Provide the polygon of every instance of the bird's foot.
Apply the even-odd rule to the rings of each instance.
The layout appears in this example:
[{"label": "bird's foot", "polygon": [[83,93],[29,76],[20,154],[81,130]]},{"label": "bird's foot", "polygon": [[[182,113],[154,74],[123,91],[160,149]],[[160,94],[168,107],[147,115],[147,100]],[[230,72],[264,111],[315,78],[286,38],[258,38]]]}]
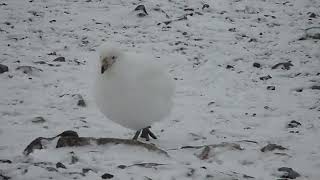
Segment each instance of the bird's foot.
[{"label": "bird's foot", "polygon": [[[137,139],[139,136],[139,134],[141,138],[145,138],[146,141],[149,141],[150,140],[149,136],[150,136],[154,139],[158,139],[157,138],[154,133],[153,134],[150,130],[151,126],[149,126],[147,127],[142,129],[142,133],[141,130],[139,130],[136,132],[134,138],[133,136],[133,140],[137,140]],[[141,131],[141,136],[140,134]]]}]

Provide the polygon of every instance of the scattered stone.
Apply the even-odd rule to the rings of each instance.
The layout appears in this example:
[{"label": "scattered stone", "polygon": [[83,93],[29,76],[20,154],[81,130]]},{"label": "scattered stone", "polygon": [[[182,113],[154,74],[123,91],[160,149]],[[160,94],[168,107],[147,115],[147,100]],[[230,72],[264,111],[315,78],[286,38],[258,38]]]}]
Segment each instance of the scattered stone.
[{"label": "scattered stone", "polygon": [[320,90],[320,85],[314,85],[310,87],[312,90]]},{"label": "scattered stone", "polygon": [[277,68],[281,67],[281,69],[285,70],[289,70],[291,66],[292,66],[294,65],[290,62],[292,61],[287,61],[289,62],[285,62],[279,63],[271,67],[273,68],[270,69],[279,69]]},{"label": "scattered stone", "polygon": [[107,173],[104,174],[100,177],[103,179],[111,179],[115,176],[114,175]]},{"label": "scattered stone", "polygon": [[187,177],[192,177],[194,175],[195,171],[195,169],[193,168],[188,168],[189,171],[187,173]]},{"label": "scattered stone", "polygon": [[287,128],[295,128],[302,125],[300,122],[293,120],[289,122],[287,126]]},{"label": "scattered stone", "polygon": [[288,149],[284,147],[276,144],[269,144],[265,146],[261,149],[261,152],[266,152],[276,150],[286,150]]},{"label": "scattered stone", "polygon": [[46,167],[46,170],[50,172],[58,172],[58,170],[56,168],[52,167]]},{"label": "scattered stone", "polygon": [[303,90],[303,88],[300,88],[296,89],[296,92],[302,92]]},{"label": "scattered stone", "polygon": [[202,10],[206,9],[204,8],[208,8],[211,7],[207,4],[204,4],[202,7]]},{"label": "scattered stone", "polygon": [[254,64],[253,62],[253,67],[260,68],[261,66],[261,64],[256,62]]},{"label": "scattered stone", "polygon": [[118,165],[120,166],[116,166],[121,169],[124,169],[128,166],[124,165]]},{"label": "scattered stone", "polygon": [[78,136],[77,132],[70,130],[66,130],[68,131],[65,131],[60,134],[54,137],[79,137],[79,134]]},{"label": "scattered stone", "polygon": [[66,62],[65,57],[59,57],[53,60],[55,62],[65,62],[65,60]]},{"label": "scattered stone", "polygon": [[228,65],[227,64],[226,69],[234,69],[234,66],[230,65]]},{"label": "scattered stone", "polygon": [[320,37],[320,27],[313,27],[309,28],[305,30],[305,34],[304,37],[300,38],[299,40],[314,39],[318,39],[319,41]]},{"label": "scattered stone", "polygon": [[229,28],[228,31],[231,32],[236,32],[236,28]]},{"label": "scattered stone", "polygon": [[210,148],[209,146],[205,146],[201,153],[198,155],[198,158],[202,160],[205,160],[209,158]]},{"label": "scattered stone", "polygon": [[194,9],[192,8],[185,8],[184,11],[194,11]]},{"label": "scattered stone", "polygon": [[78,99],[77,105],[81,107],[86,107],[86,104],[84,98],[83,99],[82,95],[78,94],[75,94],[71,96],[74,96],[72,97],[76,96]]},{"label": "scattered stone", "polygon": [[51,52],[46,55],[57,55],[56,52]]},{"label": "scattered stone", "polygon": [[275,90],[275,86],[267,86],[267,90]]},{"label": "scattered stone", "polygon": [[5,72],[9,71],[9,70],[8,66],[1,64],[0,65],[0,74],[4,73]]},{"label": "scattered stone", "polygon": [[35,73],[36,73],[44,71],[40,69],[32,66],[19,66],[15,69],[22,72],[25,74],[32,75]]},{"label": "scattered stone", "polygon": [[30,121],[34,122],[32,123],[43,123],[47,121],[42,117],[40,116],[38,117],[36,117]]},{"label": "scattered stone", "polygon": [[309,13],[309,18],[316,18],[317,16],[314,12],[310,12],[312,13]]},{"label": "scattered stone", "polygon": [[283,178],[296,179],[296,178],[301,176],[300,174],[295,171],[291,168],[286,167],[282,167],[278,169],[278,171],[285,172],[285,174],[280,177]]},{"label": "scattered stone", "polygon": [[36,149],[43,149],[43,147],[41,141],[41,140],[45,139],[43,137],[39,137],[34,140],[24,149],[23,154],[27,156],[28,155],[34,151]]},{"label": "scattered stone", "polygon": [[259,78],[259,79],[264,81],[272,78],[270,75],[265,76]]},{"label": "scattered stone", "polygon": [[40,65],[44,64],[48,64],[44,61],[36,61],[32,63],[37,64],[42,64]]},{"label": "scattered stone", "polygon": [[56,168],[60,168],[67,169],[65,165],[63,163],[59,162],[57,163],[56,164]]},{"label": "scattered stone", "polygon": [[80,159],[76,156],[74,152],[70,152],[71,156],[71,160],[70,164],[74,164],[78,162],[79,160]]},{"label": "scattered stone", "polygon": [[11,178],[0,173],[0,179],[3,180],[7,180],[11,179]]},{"label": "scattered stone", "polygon": [[139,17],[143,17],[147,15],[148,15],[148,14],[144,5],[139,5],[133,10],[136,11],[143,11],[139,13],[136,15]]},{"label": "scattered stone", "polygon": [[13,162],[10,160],[0,159],[0,163],[6,163],[11,164]]},{"label": "scattered stone", "polygon": [[85,174],[89,172],[90,171],[94,171],[90,168],[83,168],[82,171],[83,174]]}]

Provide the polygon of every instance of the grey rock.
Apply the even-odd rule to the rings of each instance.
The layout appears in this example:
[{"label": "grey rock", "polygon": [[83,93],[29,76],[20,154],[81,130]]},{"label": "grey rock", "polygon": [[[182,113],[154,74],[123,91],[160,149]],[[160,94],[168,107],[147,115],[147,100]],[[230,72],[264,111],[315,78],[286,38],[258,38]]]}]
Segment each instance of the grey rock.
[{"label": "grey rock", "polygon": [[111,179],[115,176],[114,175],[107,173],[104,174],[100,177],[103,179]]},{"label": "grey rock", "polygon": [[0,180],[7,180],[11,179],[11,178],[0,173]]},{"label": "grey rock", "polygon": [[40,115],[39,117],[35,117],[35,118],[31,120],[31,122],[36,123],[43,123],[47,121],[42,117]]},{"label": "grey rock", "polygon": [[46,138],[40,137],[37,138],[30,143],[24,150],[23,153],[24,155],[28,155],[34,151],[36,149],[43,149],[43,147],[41,141],[42,140]]},{"label": "grey rock", "polygon": [[78,94],[76,94],[72,95],[72,96],[77,98],[78,100],[77,105],[81,107],[86,107],[86,104],[84,98],[83,99],[82,95]]},{"label": "grey rock", "polygon": [[261,64],[256,62],[254,64],[253,62],[253,67],[260,68],[261,66]]},{"label": "grey rock", "polygon": [[259,78],[259,79],[264,81],[272,78],[270,75],[265,76]]},{"label": "grey rock", "polygon": [[148,14],[144,5],[139,5],[133,10],[136,11],[140,12],[136,15],[139,17],[143,17],[147,15],[148,15]]},{"label": "grey rock", "polygon": [[282,146],[275,144],[269,144],[265,146],[261,149],[261,152],[266,152],[276,150],[287,150],[287,148],[285,148]]},{"label": "grey rock", "polygon": [[314,85],[310,87],[312,90],[320,90],[320,85]]},{"label": "grey rock", "polygon": [[202,7],[202,10],[206,9],[204,8],[208,8],[211,7],[207,4],[204,4]]},{"label": "grey rock", "polygon": [[65,165],[63,163],[59,162],[57,163],[56,164],[56,168],[60,168],[67,169]]},{"label": "grey rock", "polygon": [[302,125],[300,122],[293,120],[289,122],[287,126],[287,128],[295,128]]},{"label": "grey rock", "polygon": [[278,171],[285,172],[285,174],[280,177],[283,178],[296,179],[296,178],[301,176],[300,174],[295,171],[291,168],[286,167],[282,167],[278,169]]},{"label": "grey rock", "polygon": [[124,165],[123,165],[116,166],[120,169],[124,169],[128,166]]},{"label": "grey rock", "polygon": [[5,72],[9,71],[9,70],[8,66],[1,64],[0,65],[0,74],[4,73]]},{"label": "grey rock", "polygon": [[273,68],[270,69],[276,69],[280,68],[284,70],[289,70],[291,66],[292,66],[294,65],[290,62],[292,61],[290,61],[286,62],[278,63],[271,67]]},{"label": "grey rock", "polygon": [[13,162],[11,160],[1,159],[0,158],[0,163],[6,163],[11,164]]},{"label": "grey rock", "polygon": [[55,62],[65,62],[65,60],[66,62],[65,57],[59,57],[53,60]]},{"label": "grey rock", "polygon": [[19,66],[15,69],[22,72],[25,74],[32,75],[34,75],[36,73],[44,71],[40,69],[32,66]]},{"label": "grey rock", "polygon": [[275,90],[275,86],[267,86],[267,90]]}]

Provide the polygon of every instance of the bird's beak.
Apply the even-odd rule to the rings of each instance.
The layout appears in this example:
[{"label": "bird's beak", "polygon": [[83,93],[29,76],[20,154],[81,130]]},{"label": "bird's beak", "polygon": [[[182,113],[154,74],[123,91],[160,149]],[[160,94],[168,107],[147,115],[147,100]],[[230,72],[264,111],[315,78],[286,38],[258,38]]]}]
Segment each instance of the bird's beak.
[{"label": "bird's beak", "polygon": [[101,74],[103,74],[108,68],[108,63],[106,63],[102,65],[101,68]]}]

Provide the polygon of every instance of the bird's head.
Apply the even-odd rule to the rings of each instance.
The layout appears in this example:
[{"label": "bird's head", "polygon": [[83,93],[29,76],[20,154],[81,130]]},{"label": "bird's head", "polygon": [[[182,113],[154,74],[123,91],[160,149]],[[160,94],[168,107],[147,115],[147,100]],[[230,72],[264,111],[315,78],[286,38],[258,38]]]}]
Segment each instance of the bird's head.
[{"label": "bird's head", "polygon": [[120,50],[116,48],[105,47],[101,49],[100,54],[99,66],[101,74],[103,74],[107,71],[111,69],[114,64],[114,63],[118,61],[121,54]]}]

